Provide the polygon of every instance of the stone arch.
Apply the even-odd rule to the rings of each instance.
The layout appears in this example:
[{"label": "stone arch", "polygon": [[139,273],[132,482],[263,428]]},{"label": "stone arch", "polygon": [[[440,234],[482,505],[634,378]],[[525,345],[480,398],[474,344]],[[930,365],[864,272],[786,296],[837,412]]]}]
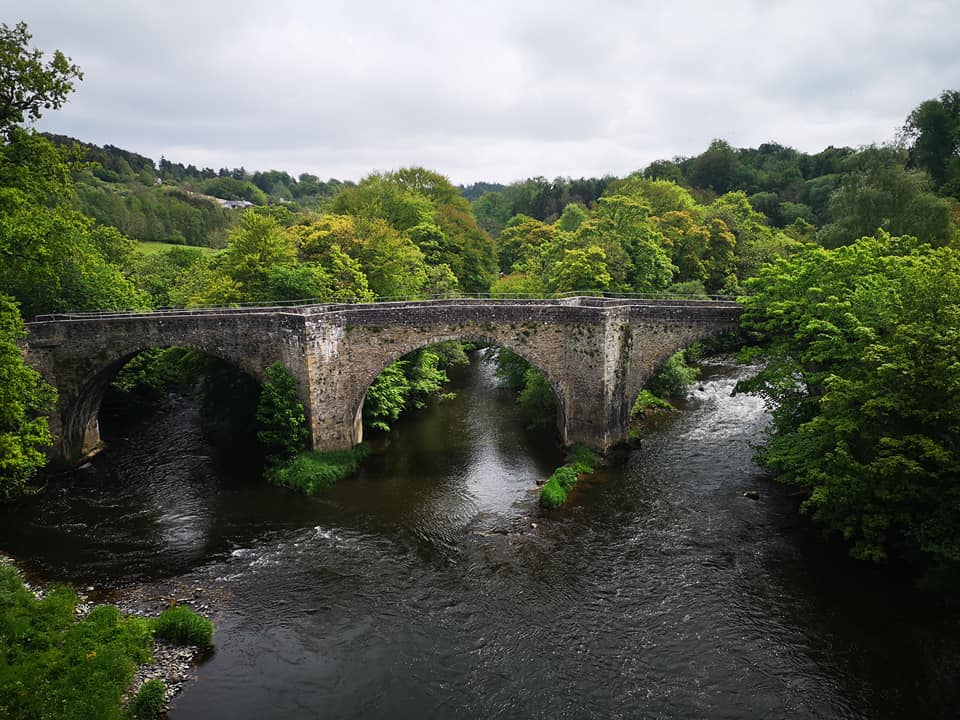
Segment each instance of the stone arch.
[{"label": "stone arch", "polygon": [[60,393],[60,415],[61,419],[60,446],[63,457],[70,459],[80,458],[94,453],[103,446],[99,428],[99,417],[104,394],[118,372],[135,357],[148,350],[180,347],[213,357],[231,365],[260,383],[264,380],[263,369],[244,358],[237,358],[215,346],[196,342],[172,340],[168,342],[147,342],[122,348],[110,348],[108,353],[87,361],[81,368],[77,368],[75,389],[73,393]]},{"label": "stone arch", "polygon": [[649,327],[635,326],[631,340],[634,346],[626,376],[624,403],[625,421],[629,425],[629,414],[637,398],[649,380],[668,358],[675,353],[688,347],[697,342],[726,332],[730,328],[706,325],[699,325],[676,329],[670,333],[664,333],[658,330],[651,332]]},{"label": "stone arch", "polygon": [[444,342],[475,342],[507,349],[522,358],[543,374],[553,393],[557,408],[556,427],[562,438],[567,439],[567,418],[566,401],[562,381],[555,369],[548,368],[545,363],[537,361],[529,350],[519,348],[518,344],[494,335],[467,331],[463,332],[442,333],[390,348],[390,352],[378,355],[377,361],[366,370],[352,395],[348,398],[347,409],[348,416],[352,421],[354,444],[361,442],[363,437],[362,414],[366,394],[372,384],[388,366],[412,352]]}]

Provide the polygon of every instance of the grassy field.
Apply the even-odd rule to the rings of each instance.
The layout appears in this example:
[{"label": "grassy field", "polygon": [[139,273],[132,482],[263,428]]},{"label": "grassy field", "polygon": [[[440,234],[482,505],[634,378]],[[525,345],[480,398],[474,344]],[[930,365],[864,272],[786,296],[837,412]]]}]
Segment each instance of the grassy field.
[{"label": "grassy field", "polygon": [[196,249],[208,253],[216,252],[217,248],[199,247],[159,242],[152,242],[142,241],[137,243],[138,247],[143,254],[154,254],[173,249]]}]

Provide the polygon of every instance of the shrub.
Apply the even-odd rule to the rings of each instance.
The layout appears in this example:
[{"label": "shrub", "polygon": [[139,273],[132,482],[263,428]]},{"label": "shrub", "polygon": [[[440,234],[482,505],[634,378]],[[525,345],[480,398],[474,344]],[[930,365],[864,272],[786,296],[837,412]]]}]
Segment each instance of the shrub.
[{"label": "shrub", "polygon": [[113,606],[96,607],[82,620],[77,619],[74,612],[77,601],[76,593],[68,587],[51,587],[42,599],[35,598],[25,587],[13,568],[0,565],[0,718],[58,718],[64,720],[88,720],[92,718],[115,718],[120,715],[121,699],[134,674],[136,665],[149,660],[153,625],[148,619],[124,616]]},{"label": "shrub", "polygon": [[541,505],[547,508],[554,509],[559,507],[565,502],[567,494],[554,474],[541,489],[540,500]]},{"label": "shrub", "polygon": [[582,445],[574,445],[568,453],[568,463],[557,468],[541,489],[540,502],[542,506],[552,509],[560,507],[565,501],[568,493],[576,484],[581,475],[592,473],[599,467],[604,466],[604,460],[588,448]]},{"label": "shrub", "polygon": [[176,645],[192,645],[206,648],[211,646],[214,629],[213,623],[196,613],[187,606],[178,605],[169,608],[162,613],[154,622],[155,637],[164,639]]},{"label": "shrub", "polygon": [[631,419],[641,416],[648,410],[655,409],[672,410],[674,407],[667,402],[658,397],[648,390],[642,390],[638,396],[631,410]]},{"label": "shrub", "polygon": [[688,387],[694,383],[699,376],[699,370],[686,365],[686,359],[684,351],[680,351],[669,357],[647,384],[647,389],[659,397],[677,398],[686,396]]},{"label": "shrub", "polygon": [[267,469],[266,476],[271,483],[294,489],[308,496],[330,488],[340,480],[352,474],[358,469],[361,462],[370,455],[369,445],[362,443],[350,450],[321,452],[317,451],[306,451],[300,453],[290,460]]},{"label": "shrub", "polygon": [[166,686],[160,679],[150,679],[144,683],[129,704],[128,713],[134,720],[154,720],[164,708],[166,693]]},{"label": "shrub", "polygon": [[262,387],[256,417],[259,429],[257,436],[269,454],[282,458],[294,456],[305,447],[309,436],[304,407],[298,398],[296,381],[287,369],[279,361],[267,368],[265,372],[267,378]]},{"label": "shrub", "polygon": [[605,464],[601,457],[585,446],[581,445],[575,445],[570,450],[568,454],[568,466],[572,467],[577,474],[584,474],[592,472]]}]

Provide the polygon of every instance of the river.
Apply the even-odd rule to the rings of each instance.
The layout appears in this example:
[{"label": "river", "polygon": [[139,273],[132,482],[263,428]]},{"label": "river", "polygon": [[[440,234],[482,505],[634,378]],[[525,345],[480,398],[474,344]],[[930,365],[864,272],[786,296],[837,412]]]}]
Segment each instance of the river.
[{"label": "river", "polygon": [[551,439],[527,432],[489,365],[476,361],[455,381],[457,395],[401,422],[361,472],[322,497],[307,498],[264,484],[240,450],[218,453],[202,440],[195,406],[179,400],[142,423],[114,428],[109,449],[90,466],[53,482],[49,492],[0,512],[0,547],[39,577],[106,589],[161,580],[216,596],[216,649],[171,709],[172,720],[256,718],[953,718],[959,701],[960,625],[950,610],[875,571],[856,564],[797,519],[796,498],[764,476],[750,459],[768,418],[759,399],[730,394],[745,369],[716,358],[703,365],[703,377],[679,412],[656,417],[647,425],[640,448],[617,454],[611,467],[578,488],[565,509],[545,516],[536,505],[536,483],[563,460]]}]

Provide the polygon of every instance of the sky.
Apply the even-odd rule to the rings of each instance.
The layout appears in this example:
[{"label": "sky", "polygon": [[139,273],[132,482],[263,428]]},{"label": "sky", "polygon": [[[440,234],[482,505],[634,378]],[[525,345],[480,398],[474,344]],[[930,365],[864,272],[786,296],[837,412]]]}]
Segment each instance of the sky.
[{"label": "sky", "polygon": [[340,1],[98,0],[0,0],[0,22],[27,22],[36,48],[64,51],[85,74],[66,106],[43,117],[37,128],[198,167],[272,169],[357,181],[371,172],[421,164],[459,182],[509,182],[530,177],[626,175],[658,159],[700,154],[717,137],[743,148],[773,141],[812,153],[833,146],[890,142],[916,104],[960,86],[960,2],[949,0],[771,0],[710,2],[625,0]]}]

